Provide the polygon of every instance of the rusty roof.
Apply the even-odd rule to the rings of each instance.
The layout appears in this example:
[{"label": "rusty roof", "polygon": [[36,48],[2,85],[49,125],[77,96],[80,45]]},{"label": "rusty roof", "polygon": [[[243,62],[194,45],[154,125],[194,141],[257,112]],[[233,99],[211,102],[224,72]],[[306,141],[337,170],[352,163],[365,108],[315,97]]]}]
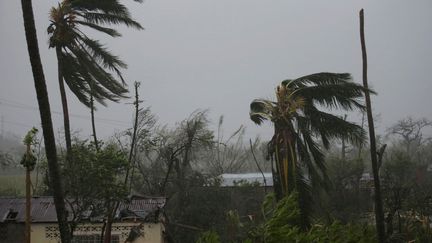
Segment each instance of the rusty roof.
[{"label": "rusty roof", "polygon": [[[133,213],[137,217],[144,219],[150,214],[160,209],[164,208],[166,202],[166,198],[160,197],[132,197],[130,201],[121,203],[116,213],[116,217],[119,218],[123,209]],[[25,222],[25,208],[26,202],[25,198],[14,198],[0,197],[0,223],[11,221],[14,222]],[[33,197],[31,201],[31,214],[32,222],[57,222],[56,212],[53,197]]]}]

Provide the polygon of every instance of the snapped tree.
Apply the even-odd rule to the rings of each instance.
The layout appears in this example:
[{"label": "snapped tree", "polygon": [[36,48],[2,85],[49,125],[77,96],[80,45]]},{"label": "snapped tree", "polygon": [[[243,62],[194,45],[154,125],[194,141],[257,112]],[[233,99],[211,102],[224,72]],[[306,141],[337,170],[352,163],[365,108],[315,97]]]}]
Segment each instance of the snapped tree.
[{"label": "snapped tree", "polygon": [[365,89],[365,96],[368,125],[369,130],[370,150],[371,157],[372,169],[374,180],[375,216],[377,233],[379,242],[381,243],[385,242],[385,235],[384,216],[380,184],[379,171],[377,154],[375,133],[373,117],[372,112],[371,101],[368,87],[367,72],[367,56],[365,40],[364,31],[364,13],[363,9],[359,12],[360,24],[360,35],[362,54],[363,85]]}]

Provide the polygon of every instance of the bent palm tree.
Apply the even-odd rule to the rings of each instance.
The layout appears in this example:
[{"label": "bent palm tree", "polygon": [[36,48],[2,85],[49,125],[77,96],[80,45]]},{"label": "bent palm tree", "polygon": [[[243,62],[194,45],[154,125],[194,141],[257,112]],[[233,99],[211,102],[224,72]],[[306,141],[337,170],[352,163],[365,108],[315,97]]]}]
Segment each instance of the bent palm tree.
[{"label": "bent palm tree", "polygon": [[366,136],[365,131],[358,125],[348,122],[342,118],[318,109],[322,107],[331,109],[338,108],[345,110],[352,110],[356,108],[364,111],[365,107],[360,101],[365,89],[360,85],[351,82],[351,74],[344,73],[340,74],[330,73],[317,73],[295,79],[283,81],[276,89],[276,102],[263,99],[255,99],[250,106],[250,119],[259,125],[265,120],[271,121],[274,125],[274,135],[269,144],[269,154],[273,157],[276,164],[274,172],[274,179],[275,191],[279,199],[295,190],[299,191],[299,202],[304,221],[302,225],[307,228],[308,224],[307,220],[310,209],[311,196],[310,188],[326,184],[328,180],[325,167],[324,156],[320,147],[316,140],[321,138],[324,148],[328,149],[331,139],[336,138],[347,139],[354,143],[362,142]]},{"label": "bent palm tree", "polygon": [[106,106],[104,100],[107,99],[113,101],[117,101],[127,93],[124,80],[121,73],[121,69],[126,68],[126,64],[120,60],[117,56],[113,55],[98,41],[89,37],[79,29],[85,27],[116,37],[121,35],[114,29],[103,26],[121,24],[138,29],[142,29],[141,25],[132,19],[129,12],[125,6],[119,3],[119,0],[64,0],[56,6],[51,9],[50,16],[51,23],[47,30],[50,36],[49,43],[50,48],[55,48],[58,62],[58,77],[63,109],[66,146],[68,152],[71,148],[71,144],[68,109],[64,83],[65,82],[74,94],[83,104],[92,109],[94,108],[92,103],[93,99]]},{"label": "bent palm tree", "polygon": [[44,73],[40,57],[36,29],[34,19],[32,4],[32,0],[21,0],[23,15],[25,33],[28,51],[33,74],[34,84],[38,102],[40,116],[44,139],[45,150],[48,163],[49,179],[52,186],[54,201],[60,234],[61,242],[66,243],[70,243],[70,230],[67,223],[67,211],[65,206],[64,195],[57,157],[56,147],[54,133],[52,124],[50,107]]}]

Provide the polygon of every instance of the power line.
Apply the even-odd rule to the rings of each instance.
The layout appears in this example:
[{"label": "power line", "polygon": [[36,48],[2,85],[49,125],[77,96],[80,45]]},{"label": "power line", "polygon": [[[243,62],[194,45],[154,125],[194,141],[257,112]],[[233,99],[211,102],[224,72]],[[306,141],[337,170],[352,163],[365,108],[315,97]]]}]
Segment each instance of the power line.
[{"label": "power line", "polygon": [[24,127],[29,128],[33,127],[35,125],[31,125],[18,122],[13,121],[9,121],[2,119],[2,124],[5,123],[11,124],[11,125]]},{"label": "power line", "polygon": [[[38,111],[39,109],[36,107],[24,104],[18,102],[0,98],[0,105],[2,105],[14,108],[26,110]],[[96,117],[95,118],[96,120],[102,123],[104,123],[112,125],[126,126],[130,126],[129,122],[111,119]],[[81,115],[72,113],[69,113],[69,116],[82,119],[90,119],[90,116]],[[63,113],[58,111],[52,111],[53,114],[59,115],[63,116]]]},{"label": "power line", "polygon": [[4,117],[5,116],[1,115],[1,132],[0,130],[1,133],[0,135],[2,139],[4,135]]}]

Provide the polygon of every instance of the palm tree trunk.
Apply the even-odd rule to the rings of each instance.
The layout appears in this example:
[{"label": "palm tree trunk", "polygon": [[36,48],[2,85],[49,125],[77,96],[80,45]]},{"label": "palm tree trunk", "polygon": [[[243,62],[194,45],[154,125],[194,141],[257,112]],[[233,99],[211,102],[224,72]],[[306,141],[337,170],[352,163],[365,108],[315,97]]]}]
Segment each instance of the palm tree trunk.
[{"label": "palm tree trunk", "polygon": [[364,16],[363,9],[361,9],[360,14],[360,33],[362,50],[363,68],[363,83],[365,90],[365,96],[368,122],[369,130],[370,146],[372,167],[374,179],[375,203],[375,214],[376,226],[378,235],[378,239],[380,243],[385,243],[385,233],[384,216],[382,200],[378,167],[375,135],[374,126],[370,96],[368,89],[367,72],[367,57],[365,41],[364,32]]},{"label": "palm tree trunk", "polygon": [[277,123],[275,123],[274,128],[274,134],[270,143],[272,147],[270,152],[274,154],[275,167],[275,171],[272,171],[273,179],[273,185],[276,196],[276,200],[278,201],[282,199],[285,194],[285,190],[283,186],[283,174],[282,176],[283,171],[281,167],[281,158],[280,147],[279,143],[280,137],[279,132],[280,134],[280,129]]},{"label": "palm tree trunk", "polygon": [[97,139],[95,123],[94,111],[95,109],[94,104],[94,100],[92,92],[90,95],[90,103],[91,115],[91,119],[93,135],[96,151],[99,151],[98,141]]},{"label": "palm tree trunk", "polygon": [[68,105],[64,84],[63,75],[61,61],[62,63],[61,48],[62,47],[57,46],[56,49],[56,53],[58,64],[58,79],[61,97],[63,114],[64,128],[66,147],[66,156],[68,159],[71,153],[71,140],[70,123],[69,116]]},{"label": "palm tree trunk", "polygon": [[54,198],[61,239],[62,243],[69,243],[70,241],[69,228],[67,222],[67,213],[65,205],[62,185],[57,161],[57,157],[55,140],[51,118],[51,115],[47,89],[39,52],[31,0],[21,0],[25,32],[28,50],[34,81],[35,88],[37,96],[43,132],[50,179],[53,189]]}]

